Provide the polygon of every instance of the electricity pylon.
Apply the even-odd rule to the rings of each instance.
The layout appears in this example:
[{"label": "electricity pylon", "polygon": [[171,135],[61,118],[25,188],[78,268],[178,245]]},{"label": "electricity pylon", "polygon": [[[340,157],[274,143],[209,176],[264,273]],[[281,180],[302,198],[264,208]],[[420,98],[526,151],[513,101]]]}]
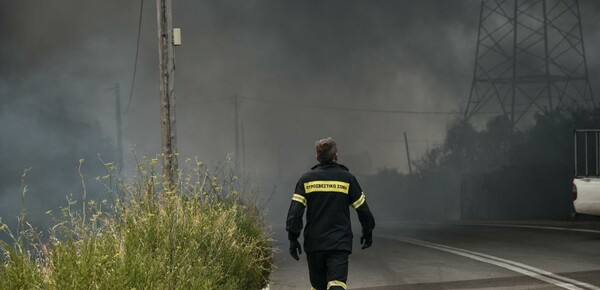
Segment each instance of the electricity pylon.
[{"label": "electricity pylon", "polygon": [[473,81],[465,113],[465,119],[470,119],[474,115],[488,110],[487,114],[497,112],[506,116],[514,127],[526,114],[536,112],[549,112],[565,106],[578,106],[595,107],[596,104],[589,81],[578,0],[482,0],[479,25]]}]

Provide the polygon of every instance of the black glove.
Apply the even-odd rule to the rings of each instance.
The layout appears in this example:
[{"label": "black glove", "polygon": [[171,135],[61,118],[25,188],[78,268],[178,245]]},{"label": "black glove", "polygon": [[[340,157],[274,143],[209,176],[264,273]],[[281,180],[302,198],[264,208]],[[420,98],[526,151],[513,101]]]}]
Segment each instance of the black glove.
[{"label": "black glove", "polygon": [[360,244],[361,242],[362,248],[360,249],[365,249],[371,247],[373,241],[372,238],[372,233],[367,233],[369,234],[363,234],[360,239]]},{"label": "black glove", "polygon": [[302,254],[302,251],[300,243],[299,244],[298,240],[290,240],[290,244],[289,251],[290,249],[290,254],[295,260],[299,260],[299,254]]}]

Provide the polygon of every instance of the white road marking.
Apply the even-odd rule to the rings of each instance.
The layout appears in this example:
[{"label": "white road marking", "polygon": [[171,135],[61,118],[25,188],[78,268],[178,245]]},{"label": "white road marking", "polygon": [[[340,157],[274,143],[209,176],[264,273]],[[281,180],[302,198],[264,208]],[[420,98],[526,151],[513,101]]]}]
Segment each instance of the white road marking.
[{"label": "white road marking", "polygon": [[570,228],[553,227],[545,226],[524,225],[506,224],[494,224],[480,223],[482,224],[474,223],[466,223],[463,225],[476,226],[481,226],[502,227],[524,228],[541,229],[551,230],[568,231],[581,232],[592,233],[596,233],[600,234],[599,230],[582,229]]},{"label": "white road marking", "polygon": [[[521,228],[541,229],[548,230],[569,231],[578,232],[593,233],[600,234],[600,230],[583,229],[575,228],[569,228],[546,226],[525,225],[513,224],[507,224],[485,223],[474,223],[464,222],[456,223],[446,222],[448,223],[434,222],[389,222],[387,223],[412,224],[432,225],[453,226],[483,226],[498,227]],[[379,224],[384,224],[387,222],[379,222]]]},{"label": "white road marking", "polygon": [[388,238],[408,243],[413,244],[451,253],[476,260],[494,265],[543,281],[566,289],[575,290],[587,289],[592,290],[600,290],[600,287],[559,275],[537,268],[513,261],[473,251],[437,244],[415,239],[394,237],[388,237]]}]

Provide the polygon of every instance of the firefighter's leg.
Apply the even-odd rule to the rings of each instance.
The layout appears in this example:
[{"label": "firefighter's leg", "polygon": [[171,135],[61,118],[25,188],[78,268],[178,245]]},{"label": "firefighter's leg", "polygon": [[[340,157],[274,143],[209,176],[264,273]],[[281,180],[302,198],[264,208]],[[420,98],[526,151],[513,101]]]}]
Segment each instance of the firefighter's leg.
[{"label": "firefighter's leg", "polygon": [[346,284],[348,273],[348,257],[349,253],[345,251],[330,251],[327,260],[327,290],[335,290],[348,289]]},{"label": "firefighter's leg", "polygon": [[327,290],[327,278],[326,274],[327,270],[327,263],[326,256],[324,252],[307,252],[306,254],[309,270],[309,275],[312,288],[310,289],[323,290]]}]

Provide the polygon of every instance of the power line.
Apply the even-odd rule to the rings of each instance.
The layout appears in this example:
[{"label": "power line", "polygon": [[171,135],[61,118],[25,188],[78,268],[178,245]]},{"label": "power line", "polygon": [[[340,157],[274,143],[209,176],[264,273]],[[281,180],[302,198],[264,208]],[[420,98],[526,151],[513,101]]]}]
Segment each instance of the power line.
[{"label": "power line", "polygon": [[199,101],[195,101],[182,103],[178,104],[179,108],[178,109],[184,108],[190,108],[184,106],[200,104],[214,103],[219,102],[230,101],[230,99],[216,98],[214,99],[210,99]]},{"label": "power line", "polygon": [[135,80],[136,76],[138,59],[139,51],[140,40],[141,30],[143,11],[143,6],[144,0],[140,0],[140,9],[138,27],[136,50],[134,66],[132,81],[130,90],[130,94],[127,106],[125,112],[129,111],[130,103],[131,103],[134,90]]},{"label": "power line", "polygon": [[[330,110],[347,111],[351,111],[373,113],[403,114],[428,115],[462,115],[465,113],[454,111],[421,111],[399,110],[370,109],[368,108],[364,109],[358,108],[342,107],[330,106],[312,105],[280,101],[255,98],[241,97],[244,99],[259,102],[267,103],[290,106],[303,107],[317,109]],[[479,114],[502,115],[504,112],[483,111],[485,112],[478,112]],[[518,113],[529,114],[534,114],[542,111],[535,111],[523,112],[519,111]]]},{"label": "power line", "polygon": [[[295,107],[301,107],[315,109],[327,110],[348,111],[372,113],[402,114],[427,115],[436,115],[453,116],[463,115],[463,113],[455,111],[422,111],[400,110],[390,110],[366,108],[354,108],[346,107],[326,106],[297,103],[281,101],[247,97],[241,97],[240,95],[239,99],[247,100],[256,102]],[[182,103],[179,109],[185,109],[190,108],[189,105],[204,104],[228,101],[230,99],[218,98],[205,100]],[[501,115],[503,112],[494,112],[489,111],[485,112],[479,112],[479,114]],[[528,113],[536,113],[535,111],[527,112]]]},{"label": "power line", "polygon": [[[443,140],[437,140],[419,139],[412,139],[407,141],[410,143],[440,143],[445,141]],[[403,139],[374,139],[369,141],[380,142],[393,142],[391,143],[398,142],[405,142],[405,140]]]},{"label": "power line", "polygon": [[272,100],[268,100],[256,98],[243,97],[243,99],[259,102],[291,106],[328,110],[349,111],[375,113],[403,114],[410,114],[433,115],[461,115],[464,114],[460,112],[440,111],[420,111],[398,110],[389,110],[377,109],[361,108],[339,107],[331,106],[311,105]]}]

